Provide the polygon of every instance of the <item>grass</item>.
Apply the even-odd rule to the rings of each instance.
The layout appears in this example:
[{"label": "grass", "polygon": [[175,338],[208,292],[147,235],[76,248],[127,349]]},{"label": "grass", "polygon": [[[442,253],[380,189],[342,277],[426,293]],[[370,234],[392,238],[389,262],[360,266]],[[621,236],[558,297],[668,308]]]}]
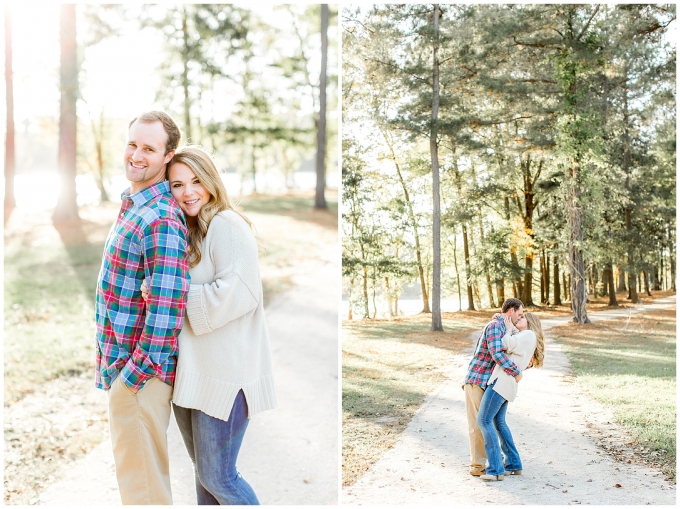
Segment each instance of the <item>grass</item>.
[{"label": "grass", "polygon": [[612,408],[617,421],[631,433],[640,449],[644,459],[659,466],[672,481],[676,480],[676,314],[674,308],[625,318],[593,323],[580,327],[569,325],[552,328],[551,332],[569,357],[579,381],[594,399]]},{"label": "grass", "polygon": [[440,367],[449,363],[453,355],[471,346],[474,340],[470,335],[488,322],[489,313],[485,312],[445,314],[443,321],[445,332],[428,332],[430,315],[420,315],[391,321],[383,320],[344,323],[342,331],[342,407],[343,411],[342,434],[342,477],[344,486],[351,485],[376,462],[385,451],[392,447],[428,394],[445,379]]},{"label": "grass", "polygon": [[[118,204],[105,204],[98,207],[80,207],[81,222],[60,225],[52,224],[50,210],[15,209],[5,221],[4,367],[5,461],[5,502],[15,504],[30,503],[61,466],[85,454],[105,438],[108,431],[106,408],[99,399],[87,397],[94,384],[94,298],[105,238],[119,210]],[[240,206],[256,226],[261,247],[260,266],[266,303],[292,285],[296,274],[304,271],[305,260],[316,260],[325,248],[337,250],[337,199],[330,192],[329,211],[314,211],[312,195],[255,196],[243,199]],[[30,395],[27,406],[21,403]]]}]

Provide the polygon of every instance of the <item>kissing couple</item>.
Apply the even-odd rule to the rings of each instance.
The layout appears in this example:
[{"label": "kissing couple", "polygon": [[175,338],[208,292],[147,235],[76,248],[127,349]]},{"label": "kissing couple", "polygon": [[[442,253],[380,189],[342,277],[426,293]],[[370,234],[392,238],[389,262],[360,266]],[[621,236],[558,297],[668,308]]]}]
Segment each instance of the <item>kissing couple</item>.
[{"label": "kissing couple", "polygon": [[542,367],[544,359],[544,336],[540,320],[533,313],[525,312],[522,301],[511,297],[502,304],[501,313],[494,314],[491,321],[487,324],[479,338],[463,385],[468,423],[470,450],[470,474],[486,481],[502,481],[505,475],[522,475],[522,463],[505,418],[509,402],[514,401],[524,371],[532,367]]}]

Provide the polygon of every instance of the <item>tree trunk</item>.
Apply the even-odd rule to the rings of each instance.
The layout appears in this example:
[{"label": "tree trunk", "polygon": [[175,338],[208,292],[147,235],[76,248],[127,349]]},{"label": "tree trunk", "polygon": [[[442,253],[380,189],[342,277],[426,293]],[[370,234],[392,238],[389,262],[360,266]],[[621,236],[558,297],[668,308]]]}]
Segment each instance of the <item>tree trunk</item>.
[{"label": "tree trunk", "polygon": [[674,293],[676,291],[675,274],[675,262],[673,254],[675,249],[674,243],[673,241],[674,237],[674,233],[671,229],[670,225],[667,225],[667,232],[669,244],[670,263],[671,279],[671,288]]},{"label": "tree trunk", "polygon": [[466,272],[467,290],[468,306],[468,310],[475,311],[472,284],[472,280],[470,262],[469,247],[468,242],[467,229],[465,223],[462,224],[463,237],[464,249],[464,253]]},{"label": "tree trunk", "polygon": [[386,131],[381,129],[382,134],[389,149],[403,192],[409,220],[412,226],[414,235],[416,251],[416,257],[421,287],[421,294],[423,302],[423,308],[422,313],[430,313],[429,298],[427,290],[422,261],[420,242],[416,218],[413,209],[413,205],[408,188],[404,180],[402,172],[394,151],[392,142],[389,138]]},{"label": "tree trunk", "polygon": [[325,189],[326,183],[325,178],[326,140],[326,104],[327,70],[328,38],[327,35],[329,20],[329,8],[327,4],[321,4],[321,66],[319,86],[320,104],[319,118],[317,130],[316,184],[315,209],[328,209],[325,197]]},{"label": "tree trunk", "polygon": [[646,294],[651,297],[652,296],[650,288],[649,274],[648,271],[643,271],[643,276]]},{"label": "tree trunk", "polygon": [[441,290],[440,275],[441,271],[440,246],[440,213],[439,168],[437,138],[437,132],[439,101],[439,64],[438,57],[439,35],[439,20],[440,12],[438,4],[434,4],[433,22],[434,34],[433,57],[433,95],[430,137],[430,148],[432,164],[433,188],[433,265],[432,300],[432,331],[443,331],[441,316],[441,305],[440,298]]},{"label": "tree trunk", "polygon": [[5,181],[5,194],[4,198],[5,214],[5,221],[6,221],[10,210],[16,206],[14,187],[15,165],[15,140],[14,117],[13,90],[12,51],[12,40],[11,17],[10,7],[6,4],[4,10],[5,20],[5,76],[6,98],[6,129],[4,171]]},{"label": "tree trunk", "polygon": [[351,279],[350,280],[350,284],[348,294],[348,302],[349,306],[348,316],[348,320],[352,320],[353,318],[352,305],[352,291],[355,279],[353,278]]},{"label": "tree trunk", "polygon": [[[523,288],[521,279],[518,275],[515,279],[513,283],[513,298],[520,298],[523,292]],[[511,244],[510,249],[511,260],[513,267],[518,267],[519,264],[516,252],[516,247]],[[504,200],[505,202],[506,222],[511,220],[510,213],[509,198],[506,196]]]},{"label": "tree trunk", "polygon": [[76,182],[76,147],[77,125],[76,106],[79,88],[78,77],[76,31],[76,4],[61,4],[60,9],[60,41],[61,47],[60,80],[61,95],[60,106],[59,141],[59,148],[58,161],[61,180],[61,189],[53,216],[53,220],[60,221],[79,220],[77,203]]},{"label": "tree trunk", "polygon": [[505,291],[504,284],[505,286],[505,281],[504,279],[500,279],[499,281],[498,279],[496,285],[498,298],[499,306],[500,307],[505,300]]},{"label": "tree trunk", "polygon": [[184,95],[184,102],[183,106],[184,112],[184,138],[185,142],[193,142],[191,130],[191,104],[189,92],[189,86],[190,84],[188,75],[189,71],[188,67],[190,59],[189,52],[189,31],[187,21],[188,16],[185,7],[182,7],[182,29],[183,37],[182,60],[183,67],[182,70],[181,82]]},{"label": "tree trunk", "polygon": [[542,171],[543,161],[540,161],[535,175],[531,175],[531,159],[528,155],[525,161],[519,161],[522,169],[523,179],[524,209],[520,208],[524,221],[525,229],[532,241],[532,245],[527,248],[527,253],[525,257],[525,270],[522,297],[521,299],[525,307],[534,305],[532,294],[533,286],[533,260],[534,256],[533,245],[534,238],[533,227],[533,215],[535,208],[535,199],[534,186]]},{"label": "tree trunk", "polygon": [[559,265],[557,253],[553,253],[553,269],[554,273],[553,276],[554,282],[553,301],[553,305],[556,306],[562,305],[561,295],[560,288]]},{"label": "tree trunk", "polygon": [[370,318],[369,306],[368,287],[368,267],[364,265],[363,270],[363,286],[364,308],[364,318]]},{"label": "tree trunk", "polygon": [[100,192],[100,202],[110,202],[105,186],[105,177],[103,151],[104,129],[105,122],[104,109],[100,114],[100,120],[98,128],[95,125],[94,119],[92,122],[93,132],[95,140],[95,145],[97,161],[97,171],[96,182]]},{"label": "tree trunk", "polygon": [[617,292],[623,292],[627,290],[625,282],[625,273],[621,266],[618,266],[618,283]]},{"label": "tree trunk", "polygon": [[580,324],[590,323],[586,311],[586,290],[585,267],[581,245],[583,241],[582,218],[580,204],[580,193],[581,179],[579,161],[574,161],[572,167],[567,170],[568,178],[568,200],[569,252],[571,279],[570,289],[571,297],[571,307],[574,314],[573,321]]},{"label": "tree trunk", "polygon": [[608,286],[609,300],[608,306],[618,306],[615,289],[613,270],[613,265],[611,261],[609,261],[606,269],[607,277],[605,281]]},{"label": "tree trunk", "polygon": [[457,236],[454,229],[453,257],[454,265],[456,275],[459,306],[459,311],[462,310],[462,297],[461,292],[460,275],[457,260]]}]

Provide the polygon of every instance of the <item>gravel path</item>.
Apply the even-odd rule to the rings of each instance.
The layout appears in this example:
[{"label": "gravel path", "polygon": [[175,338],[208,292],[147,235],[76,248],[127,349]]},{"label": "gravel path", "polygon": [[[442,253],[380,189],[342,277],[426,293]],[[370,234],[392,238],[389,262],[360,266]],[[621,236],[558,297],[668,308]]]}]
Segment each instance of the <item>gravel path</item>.
[{"label": "gravel path", "polygon": [[[585,395],[570,373],[570,365],[566,356],[548,334],[546,338],[546,362],[543,368],[530,370],[522,380],[520,393],[508,412],[508,420],[523,461],[524,475],[508,477],[502,482],[484,482],[468,474],[469,452],[464,395],[461,387],[472,352],[460,355],[447,371],[448,379],[428,397],[398,441],[369,471],[352,486],[343,489],[342,504],[467,504],[562,505],[575,504],[676,505],[676,488],[665,481],[662,472],[634,463],[619,463],[599,449],[589,434],[591,427],[610,429],[612,433],[621,433],[621,429],[613,424],[612,413]],[[674,297],[637,308],[588,314],[592,321],[628,316],[630,312],[649,311],[675,305]],[[569,320],[562,318],[542,321],[545,329]]]},{"label": "gravel path", "polygon": [[[338,500],[338,298],[339,294],[337,248],[335,243],[328,242],[327,247],[293,277],[294,288],[275,298],[267,308],[267,320],[270,334],[279,406],[274,410],[260,413],[251,420],[239,457],[238,469],[253,487],[262,504],[337,504]],[[38,504],[81,505],[120,505],[110,440],[106,440],[90,452],[85,458],[63,469],[54,478],[59,479],[41,494]],[[173,416],[169,431],[171,479],[174,505],[196,505],[193,470]],[[107,408],[106,392],[91,388],[87,397],[100,398],[102,407]]]}]

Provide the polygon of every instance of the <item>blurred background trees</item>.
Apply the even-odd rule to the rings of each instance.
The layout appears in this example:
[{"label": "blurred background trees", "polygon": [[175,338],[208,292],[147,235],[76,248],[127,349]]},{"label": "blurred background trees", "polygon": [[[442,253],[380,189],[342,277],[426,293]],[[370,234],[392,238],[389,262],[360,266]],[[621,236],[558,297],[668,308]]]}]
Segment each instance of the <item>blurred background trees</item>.
[{"label": "blurred background trees", "polygon": [[[448,5],[422,4],[417,6],[385,5],[343,7],[343,186],[356,181],[359,167],[362,184],[343,196],[343,247],[350,264],[343,268],[350,308],[366,317],[374,316],[361,301],[373,292],[382,295],[383,307],[395,300],[394,287],[364,276],[381,255],[395,257],[393,245],[385,242],[380,253],[351,249],[367,242],[367,232],[379,227],[403,238],[397,261],[410,269],[404,279],[402,299],[427,303],[432,294],[433,249],[441,245],[441,290],[449,311],[499,306],[506,297],[519,297],[528,305],[571,303],[575,322],[588,322],[585,304],[590,297],[609,297],[609,305],[618,305],[616,291],[625,291],[624,299],[633,303],[650,290],[675,290],[675,44],[675,5]],[[437,171],[430,152],[431,132],[435,132],[441,188],[441,240],[432,245],[433,226],[432,171]],[[433,19],[441,9],[438,54],[432,59]],[[438,117],[433,117],[433,85],[438,73]],[[362,213],[351,212],[355,203],[362,203]]]},{"label": "blurred background trees", "polygon": [[[212,151],[233,195],[317,188],[316,168],[320,166],[322,208],[326,182],[337,188],[337,113],[338,53],[337,6],[285,5],[256,8],[233,4],[125,5],[97,5],[79,4],[47,9],[32,28],[34,51],[42,51],[42,61],[29,66],[29,40],[14,30],[14,42],[10,30],[10,7],[6,7],[6,101],[8,124],[6,146],[6,204],[11,204],[13,190],[11,157],[16,152],[16,174],[40,174],[43,182],[49,181],[58,166],[61,178],[54,220],[77,219],[78,204],[115,200],[126,186],[120,161],[128,122],[141,110],[164,109],[178,121],[184,142],[200,144]],[[20,30],[31,18],[26,8],[14,7]],[[14,74],[25,85],[11,87],[12,42],[14,62],[21,64]],[[14,131],[17,142],[10,143]],[[16,123],[9,117],[14,111]]]}]

